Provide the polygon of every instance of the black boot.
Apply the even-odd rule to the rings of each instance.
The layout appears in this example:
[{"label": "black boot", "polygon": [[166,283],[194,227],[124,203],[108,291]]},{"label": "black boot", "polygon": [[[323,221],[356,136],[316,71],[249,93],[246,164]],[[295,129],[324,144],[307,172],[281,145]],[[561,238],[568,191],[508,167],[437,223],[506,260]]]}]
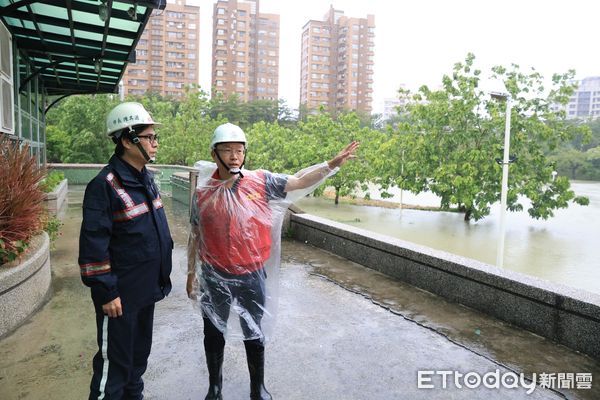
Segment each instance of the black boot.
[{"label": "black boot", "polygon": [[211,351],[206,351],[206,357],[207,365],[209,373],[209,388],[205,400],[222,400],[222,396],[221,392],[222,388],[222,367],[224,354],[223,350],[215,352]]},{"label": "black boot", "polygon": [[272,397],[266,389],[264,385],[264,345],[257,340],[253,340],[249,341],[244,341],[245,346],[250,377],[250,386],[251,390],[250,397],[251,400],[272,400]]}]

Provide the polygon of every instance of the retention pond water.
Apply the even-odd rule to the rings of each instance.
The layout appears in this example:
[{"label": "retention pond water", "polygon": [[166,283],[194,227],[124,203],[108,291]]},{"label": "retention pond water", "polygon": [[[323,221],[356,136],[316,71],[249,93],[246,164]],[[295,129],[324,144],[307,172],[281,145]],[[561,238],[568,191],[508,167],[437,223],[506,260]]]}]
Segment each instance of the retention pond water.
[{"label": "retention pond water", "polygon": [[[577,195],[587,196],[590,200],[589,206],[572,205],[566,209],[557,210],[554,217],[545,221],[531,219],[526,212],[508,212],[507,217],[504,268],[600,294],[600,254],[598,248],[598,239],[600,235],[600,182],[572,182],[573,189]],[[477,222],[465,223],[462,214],[447,212],[437,212],[408,209],[395,209],[344,204],[334,205],[331,199],[309,197],[301,200],[297,206],[310,213],[354,226],[399,238],[404,240],[467,257],[495,265],[498,235],[499,205],[494,206],[490,216]],[[404,202],[409,204],[436,205],[440,202],[432,195],[411,196],[405,193]],[[398,192],[393,200],[399,201]]]}]

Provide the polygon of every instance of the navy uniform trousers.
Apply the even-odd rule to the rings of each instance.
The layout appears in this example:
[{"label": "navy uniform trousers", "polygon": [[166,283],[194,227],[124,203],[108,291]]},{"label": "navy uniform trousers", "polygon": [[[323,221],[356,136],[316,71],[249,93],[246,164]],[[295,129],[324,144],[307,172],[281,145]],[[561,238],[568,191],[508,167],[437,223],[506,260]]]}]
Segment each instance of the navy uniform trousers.
[{"label": "navy uniform trousers", "polygon": [[130,310],[125,309],[121,317],[111,318],[102,313],[102,309],[96,310],[97,334],[99,350],[93,358],[93,376],[91,384],[91,391],[89,399],[126,400],[143,400],[143,383],[142,376],[147,367],[147,360],[151,351],[153,320],[155,304],[151,304],[142,308]]}]

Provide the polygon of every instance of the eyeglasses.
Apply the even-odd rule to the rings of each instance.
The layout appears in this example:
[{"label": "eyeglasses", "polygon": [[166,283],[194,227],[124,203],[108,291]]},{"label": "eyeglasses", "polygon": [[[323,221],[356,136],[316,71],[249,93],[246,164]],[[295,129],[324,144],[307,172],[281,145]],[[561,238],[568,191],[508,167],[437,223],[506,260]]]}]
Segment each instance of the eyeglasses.
[{"label": "eyeglasses", "polygon": [[158,143],[159,141],[159,135],[155,134],[153,135],[147,135],[139,136],[137,137],[141,139],[145,139],[150,143]]},{"label": "eyeglasses", "polygon": [[230,156],[233,154],[234,154],[239,157],[244,155],[245,153],[245,149],[241,149],[221,148],[217,148],[216,150],[221,154],[225,155],[226,156]]}]

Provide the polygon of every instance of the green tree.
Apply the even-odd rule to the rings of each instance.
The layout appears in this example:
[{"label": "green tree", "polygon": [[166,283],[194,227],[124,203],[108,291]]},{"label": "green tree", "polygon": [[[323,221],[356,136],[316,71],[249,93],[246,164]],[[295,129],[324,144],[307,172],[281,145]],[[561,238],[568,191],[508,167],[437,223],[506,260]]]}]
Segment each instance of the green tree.
[{"label": "green tree", "polygon": [[[360,141],[361,145],[357,154],[357,159],[348,163],[335,175],[326,182],[335,189],[335,204],[339,204],[339,197],[352,194],[359,185],[363,190],[367,190],[367,184],[374,181],[376,177],[372,161],[377,158],[378,151],[383,141],[383,134],[368,127],[361,127],[361,121],[355,113],[340,114],[335,120],[328,114],[321,110],[320,114],[308,116],[306,122],[299,122],[295,135],[295,139],[288,157],[299,160],[300,165],[307,166],[316,162],[329,160],[334,156],[347,144],[354,140]],[[316,195],[321,191],[317,190]]]},{"label": "green tree", "polygon": [[590,133],[589,140],[585,141],[581,148],[581,149],[588,163],[581,168],[582,175],[573,178],[582,179],[600,180],[600,118],[587,122],[586,124],[590,129]]},{"label": "green tree", "polygon": [[52,148],[50,155],[52,159],[70,163],[103,163],[107,161],[114,149],[114,144],[107,138],[105,120],[107,114],[119,101],[116,95],[80,95],[68,97],[47,114],[47,138],[48,142],[58,146]]},{"label": "green tree", "polygon": [[303,166],[295,154],[295,130],[280,125],[276,122],[272,123],[262,121],[256,123],[247,131],[249,140],[246,167],[250,169],[265,169],[279,173],[285,173],[289,174],[294,173]]},{"label": "green tree", "polygon": [[548,151],[549,157],[556,163],[556,169],[560,175],[564,175],[568,176],[572,179],[583,179],[600,180],[600,162],[594,158],[592,150],[600,145],[600,119],[590,121],[570,120],[569,123],[581,126],[580,132],[573,137],[570,141],[563,143],[553,151]]},{"label": "green tree", "polygon": [[278,120],[279,110],[279,104],[277,101],[267,100],[255,100],[246,103],[241,107],[245,109],[244,114],[246,117],[246,121],[242,121],[242,124],[249,126],[257,122],[261,121],[273,123]]},{"label": "green tree", "polygon": [[243,102],[238,95],[231,95],[227,97],[221,94],[216,94],[210,99],[209,106],[209,114],[212,119],[223,119],[240,126],[245,129],[248,124],[247,110]]},{"label": "green tree", "polygon": [[575,119],[573,123],[579,124],[590,128],[582,134],[576,135],[570,142],[565,144],[565,146],[573,148],[580,151],[587,151],[587,150],[600,145],[600,119],[584,122]]},{"label": "green tree", "polygon": [[244,102],[238,95],[233,95],[226,97],[221,94],[217,94],[209,101],[209,114],[214,119],[221,118],[238,125],[244,129],[248,129],[255,123],[262,121],[272,123],[277,121],[284,125],[291,125],[295,122],[291,111],[284,100],[271,100],[261,99]]},{"label": "green tree", "polygon": [[289,107],[287,103],[283,98],[278,101],[278,111],[277,120],[281,125],[288,126],[293,126],[296,124],[297,120],[296,116],[294,115],[294,111]]},{"label": "green tree", "polygon": [[[403,91],[400,95],[409,95],[403,111],[407,116],[406,121],[398,124],[385,147],[387,151],[385,169],[380,169],[381,181],[384,188],[392,184],[414,192],[430,191],[441,198],[441,206],[445,209],[455,206],[464,213],[465,221],[481,219],[490,213],[490,205],[499,200],[501,188],[501,167],[495,159],[501,159],[504,139],[505,103],[491,98],[480,87],[481,71],[473,67],[475,56],[469,53],[464,62],[455,64],[452,75],[443,77],[440,90],[432,90],[423,85],[415,95]],[[534,218],[547,218],[553,215],[554,209],[567,207],[570,200],[586,205],[588,199],[577,197],[569,188],[569,182],[564,176],[552,181],[552,163],[545,154],[582,131],[582,127],[565,122],[564,115],[552,111],[550,106],[555,103],[565,104],[574,90],[570,82],[575,72],[553,76],[551,88],[547,95],[541,74],[534,71],[528,74],[521,72],[516,64],[509,68],[493,67],[491,78],[503,81],[512,99],[511,128],[511,152],[518,160],[510,166],[507,208],[512,211],[523,210],[522,198],[532,200],[527,212]]]},{"label": "green tree", "polygon": [[590,126],[591,138],[585,150],[600,146],[600,118],[598,118],[588,123],[589,128]]},{"label": "green tree", "polygon": [[[159,93],[150,91],[141,96],[128,96],[125,101],[133,101],[140,102],[152,116],[154,120],[159,122],[163,125],[169,125],[177,114],[181,103],[181,99],[175,99],[163,96]],[[198,91],[197,86],[192,88],[186,88],[186,97],[189,91],[190,92]]]},{"label": "green tree", "polygon": [[588,149],[585,153],[586,158],[589,164],[587,167],[588,171],[587,177],[594,180],[600,180],[600,146],[599,146]]},{"label": "green tree", "polygon": [[576,179],[578,175],[578,170],[589,168],[589,162],[586,153],[572,148],[563,148],[550,156],[549,159],[555,163],[557,171],[561,174],[567,174],[572,179]]},{"label": "green tree", "polygon": [[205,92],[195,88],[186,91],[184,99],[177,106],[177,112],[175,116],[159,128],[161,139],[161,146],[158,156],[160,163],[192,166],[197,160],[211,160],[209,146],[212,133],[217,126],[225,121],[221,119],[213,119],[210,115],[210,103]]},{"label": "green tree", "polygon": [[51,163],[60,163],[64,161],[66,157],[70,152],[70,145],[71,139],[68,133],[62,130],[55,125],[46,125],[46,132],[47,160]]},{"label": "green tree", "polygon": [[[366,191],[367,183],[375,180],[374,170],[370,161],[375,158],[375,154],[384,139],[384,134],[366,127],[361,128],[359,118],[353,113],[340,115],[337,119],[332,119],[330,115],[323,112],[319,114],[308,116],[306,122],[301,122],[296,126],[283,126],[278,123],[256,122],[248,132],[249,144],[246,164],[249,169],[256,169],[261,168],[282,173],[293,174],[304,168],[330,159],[334,156],[347,144],[356,139],[361,142],[358,159],[348,163],[334,176],[327,181],[327,186],[333,186],[336,192],[335,203],[338,204],[340,196],[351,194],[358,184]],[[320,187],[315,192],[316,196],[321,194],[324,188]]]}]

